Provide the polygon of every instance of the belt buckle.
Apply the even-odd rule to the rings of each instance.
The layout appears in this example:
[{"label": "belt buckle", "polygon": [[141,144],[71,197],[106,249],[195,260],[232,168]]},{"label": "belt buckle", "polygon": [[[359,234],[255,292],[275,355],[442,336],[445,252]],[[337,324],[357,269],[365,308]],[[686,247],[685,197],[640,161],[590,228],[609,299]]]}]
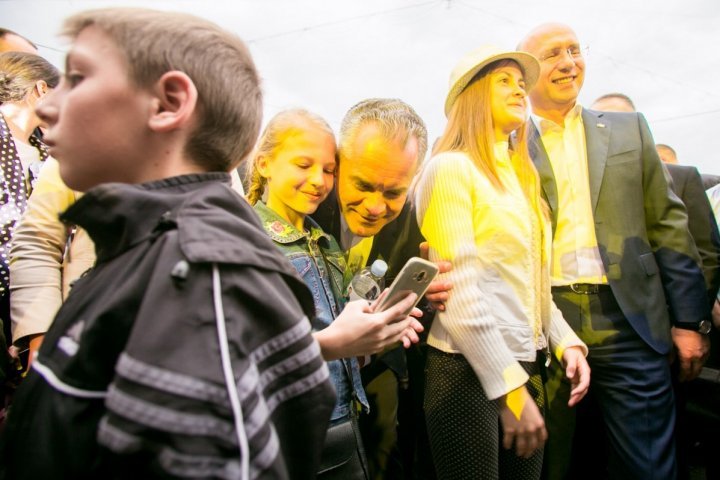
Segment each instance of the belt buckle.
[{"label": "belt buckle", "polygon": [[574,293],[582,295],[586,295],[597,294],[599,291],[599,286],[595,284],[578,284],[574,283],[570,284],[570,288]]}]

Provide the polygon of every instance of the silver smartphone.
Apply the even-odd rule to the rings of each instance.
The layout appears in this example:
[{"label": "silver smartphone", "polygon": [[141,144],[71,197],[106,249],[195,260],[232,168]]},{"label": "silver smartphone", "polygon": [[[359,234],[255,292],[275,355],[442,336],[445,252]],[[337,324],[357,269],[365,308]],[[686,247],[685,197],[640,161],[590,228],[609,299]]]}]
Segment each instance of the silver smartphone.
[{"label": "silver smartphone", "polygon": [[[374,309],[375,312],[380,312],[385,310],[399,301],[406,297],[409,292],[414,292],[418,295],[415,305],[422,298],[430,284],[438,273],[438,267],[433,263],[418,257],[411,257],[406,263],[398,274],[389,288],[389,290],[378,302]],[[407,315],[412,311],[413,305],[403,314]]]}]

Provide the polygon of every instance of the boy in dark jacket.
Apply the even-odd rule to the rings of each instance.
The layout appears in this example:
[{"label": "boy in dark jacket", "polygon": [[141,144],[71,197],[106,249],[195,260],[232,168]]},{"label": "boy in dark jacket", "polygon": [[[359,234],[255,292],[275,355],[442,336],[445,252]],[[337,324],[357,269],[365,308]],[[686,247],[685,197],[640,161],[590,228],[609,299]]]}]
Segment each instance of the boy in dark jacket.
[{"label": "boy in dark jacket", "polygon": [[189,15],[133,9],[107,9],[76,14],[65,22],[64,33],[73,40],[62,84],[47,98],[37,112],[49,127],[45,138],[69,188],[88,192],[61,217],[88,230],[97,248],[97,267],[78,281],[47,334],[32,369],[15,398],[0,445],[0,468],[6,478],[105,478],[173,476],[199,478],[314,478],[334,397],[326,368],[306,317],[314,313],[313,300],[304,284],[265,234],[249,205],[230,189],[228,173],[252,149],[261,121],[261,96],[257,72],[244,43],[211,23]]}]

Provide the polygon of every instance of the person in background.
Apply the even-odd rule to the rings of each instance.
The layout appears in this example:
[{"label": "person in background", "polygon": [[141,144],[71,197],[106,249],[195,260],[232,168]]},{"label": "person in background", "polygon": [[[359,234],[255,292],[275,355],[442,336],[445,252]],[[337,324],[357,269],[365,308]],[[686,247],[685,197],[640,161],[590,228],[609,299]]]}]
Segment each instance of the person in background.
[{"label": "person in background", "polygon": [[38,54],[37,46],[29,40],[13,31],[5,28],[0,27],[0,53],[9,52],[22,52],[34,54]]},{"label": "person in background", "polygon": [[48,157],[40,174],[33,193],[27,203],[27,208],[16,228],[9,254],[12,332],[13,346],[21,352],[28,351],[25,369],[29,369],[44,335],[62,303],[69,293],[72,284],[95,263],[95,250],[92,241],[85,230],[72,225],[67,225],[60,221],[59,214],[68,209],[82,194],[67,187],[60,177],[57,161]]},{"label": "person in background", "polygon": [[590,107],[591,110],[601,111],[622,112],[635,112],[635,106],[630,97],[622,93],[615,92],[602,95],[595,100]]},{"label": "person in background", "polygon": [[720,287],[720,235],[717,222],[707,195],[705,192],[701,176],[696,167],[669,163],[665,163],[665,167],[672,178],[672,188],[675,194],[681,199],[687,210],[688,222],[688,228],[695,242],[701,260],[710,308],[714,304],[716,296]]},{"label": "person in background", "polygon": [[540,478],[544,443],[547,436],[543,420],[544,392],[541,377],[541,367],[551,354],[560,362],[572,387],[570,406],[577,404],[587,392],[591,374],[585,358],[587,349],[552,302],[549,275],[551,233],[547,208],[541,198],[538,175],[527,152],[524,130],[527,117],[526,89],[531,89],[540,72],[537,60],[529,54],[484,46],[464,56],[452,72],[444,109],[449,121],[428,163],[423,166],[414,194],[420,230],[428,242],[430,260],[448,259],[454,267],[447,275],[454,286],[444,311],[439,312],[430,330],[424,407],[435,466],[439,479]]},{"label": "person in background", "polygon": [[[717,185],[705,191],[710,203],[716,222],[720,222],[720,185]],[[712,316],[714,325],[717,329],[720,329],[720,291],[713,308]]]},{"label": "person in background", "polygon": [[[577,425],[575,409],[568,409],[569,390],[562,371],[550,366],[548,374],[548,441],[545,460],[547,478],[607,476],[614,479],[675,478],[676,472],[674,437],[674,405],[670,366],[666,357],[675,346],[682,381],[698,376],[709,349],[705,332],[708,316],[706,290],[698,254],[688,230],[686,209],[670,188],[644,116],[636,113],[596,112],[582,108],[576,101],[584,81],[586,65],[582,47],[575,32],[567,25],[549,22],[532,29],[520,43],[519,49],[537,56],[541,66],[538,82],[529,93],[533,114],[529,140],[530,153],[540,175],[544,197],[549,205],[553,227],[552,278],[554,300],[564,317],[589,347],[588,361],[592,370],[590,392],[603,414],[603,431],[589,429],[579,421],[584,402],[579,403]],[[610,454],[607,462],[594,449],[598,439],[605,439]]]},{"label": "person in background", "polygon": [[312,336],[310,320],[315,312],[311,293],[263,230],[251,206],[230,187],[230,172],[250,153],[260,130],[262,110],[261,80],[247,47],[239,38],[208,21],[188,14],[132,8],[111,8],[77,13],[65,20],[62,31],[72,41],[62,82],[36,111],[48,127],[45,138],[66,186],[85,193],[62,216],[62,220],[86,229],[98,254],[95,267],[75,284],[52,323],[17,394],[0,441],[0,477],[9,478],[314,478],[335,396],[319,346]]},{"label": "person in background", "polygon": [[701,173],[701,177],[703,185],[703,187],[706,191],[719,184],[720,184],[720,176],[718,175],[703,173]]},{"label": "person in background", "polygon": [[[41,168],[48,155],[47,149],[35,132],[44,122],[35,114],[35,109],[41,99],[59,83],[60,76],[58,70],[43,58],[31,53],[17,52],[0,53],[0,150],[2,154],[0,161],[2,197],[0,201],[0,327],[0,390],[0,411],[4,412],[4,408],[14,387],[17,375],[22,368],[16,356],[8,352],[10,333],[9,251],[15,228],[26,208],[28,199],[33,191]],[[14,379],[6,384],[9,374]],[[3,416],[0,412],[0,424]]]},{"label": "person in background", "polygon": [[662,162],[666,164],[670,164],[677,165],[678,163],[677,155],[674,149],[668,145],[664,144],[656,144],[656,148],[659,156]]},{"label": "person in background", "polygon": [[[345,303],[343,295],[344,254],[333,237],[326,233],[309,217],[332,190],[337,165],[335,139],[331,129],[323,119],[305,110],[288,110],[278,114],[270,120],[259,140],[249,172],[251,177],[248,200],[255,208],[267,233],[291,262],[311,289],[316,300],[316,315],[313,321],[313,328],[329,367],[337,398],[330,425],[318,478],[323,479],[370,479],[367,464],[357,425],[357,411],[368,409],[367,398],[361,381],[359,363],[355,357],[373,354],[399,341],[408,329],[413,341],[418,340],[414,327],[422,331],[422,325],[417,321],[404,318],[402,305],[397,305],[381,313],[373,314],[366,301]],[[339,451],[355,452],[350,459],[333,453]],[[382,343],[370,344],[376,338],[386,338]],[[406,337],[404,346],[409,347],[410,342]]]}]

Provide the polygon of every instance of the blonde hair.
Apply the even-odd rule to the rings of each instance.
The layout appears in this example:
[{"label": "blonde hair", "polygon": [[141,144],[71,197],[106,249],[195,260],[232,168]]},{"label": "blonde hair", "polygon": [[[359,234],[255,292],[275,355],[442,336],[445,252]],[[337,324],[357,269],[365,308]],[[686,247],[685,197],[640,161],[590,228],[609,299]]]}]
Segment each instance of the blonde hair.
[{"label": "blonde hair", "polygon": [[427,150],[427,130],[423,121],[411,106],[401,100],[392,98],[370,98],[362,101],[353,106],[346,114],[342,121],[339,134],[340,140],[338,148],[340,158],[350,149],[359,130],[367,124],[373,124],[377,126],[385,139],[398,141],[401,145],[406,146],[409,140],[413,137],[417,139],[418,147],[418,163],[422,163]]},{"label": "blonde hair", "polygon": [[86,27],[95,26],[110,37],[125,57],[129,78],[138,88],[149,88],[165,73],[176,70],[184,72],[191,78],[198,92],[197,123],[185,148],[189,158],[207,171],[228,171],[239,164],[250,152],[258,135],[262,119],[262,97],[259,77],[248,49],[242,40],[211,22],[188,14],[132,8],[108,8],[82,12],[68,18],[63,25],[63,34],[74,40]]},{"label": "blonde hair", "polygon": [[[433,155],[446,151],[461,151],[467,154],[480,171],[484,174],[497,189],[502,190],[506,189],[497,172],[497,161],[494,151],[495,140],[491,106],[491,94],[490,73],[499,68],[509,65],[519,65],[511,60],[501,60],[485,66],[471,81],[464,91],[459,94],[449,113],[445,130],[434,146]],[[540,195],[540,183],[538,174],[528,152],[527,141],[527,121],[515,131],[515,136],[512,146],[511,162],[525,196],[535,212],[542,218],[547,218],[548,210]]]},{"label": "blonde hair", "polygon": [[258,160],[262,157],[272,157],[278,149],[282,147],[283,141],[292,136],[312,128],[316,128],[330,135],[334,143],[336,139],[331,128],[323,118],[313,113],[303,109],[289,109],[276,114],[269,122],[263,131],[253,152],[250,162],[247,162],[245,177],[248,185],[247,200],[252,206],[263,197],[267,181],[260,173],[257,167]]},{"label": "blonde hair", "polygon": [[60,72],[45,59],[37,55],[23,52],[7,52],[0,54],[0,103],[20,101],[24,100],[33,89],[38,81],[44,81],[50,89],[54,88],[58,85],[60,78]]}]

